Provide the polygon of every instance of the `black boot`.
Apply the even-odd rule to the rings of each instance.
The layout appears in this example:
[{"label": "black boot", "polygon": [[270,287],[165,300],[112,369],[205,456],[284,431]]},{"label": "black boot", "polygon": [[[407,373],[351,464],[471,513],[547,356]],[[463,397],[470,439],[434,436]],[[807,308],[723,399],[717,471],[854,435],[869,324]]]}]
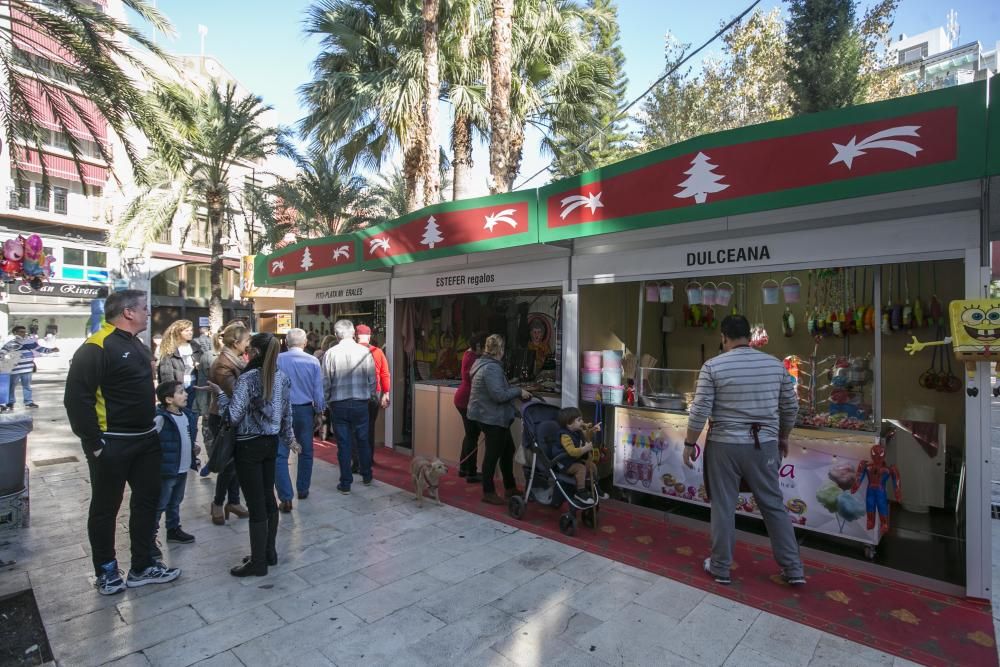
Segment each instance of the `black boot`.
[{"label": "black boot", "polygon": [[236,577],[259,576],[265,576],[269,573],[265,554],[267,541],[268,527],[268,521],[250,522],[249,529],[251,548],[251,554],[248,560],[230,570],[231,574]]},{"label": "black boot", "polygon": [[276,538],[279,522],[279,514],[276,512],[268,514],[268,528],[266,546],[266,560],[268,566],[276,566],[278,563],[278,556],[276,550]]},{"label": "black boot", "polygon": [[[275,544],[279,521],[279,513],[272,513],[268,515],[267,527],[268,525],[267,540],[265,552],[267,565],[271,567],[278,565],[278,559]],[[246,564],[252,560],[251,556],[246,556],[241,563]]]}]

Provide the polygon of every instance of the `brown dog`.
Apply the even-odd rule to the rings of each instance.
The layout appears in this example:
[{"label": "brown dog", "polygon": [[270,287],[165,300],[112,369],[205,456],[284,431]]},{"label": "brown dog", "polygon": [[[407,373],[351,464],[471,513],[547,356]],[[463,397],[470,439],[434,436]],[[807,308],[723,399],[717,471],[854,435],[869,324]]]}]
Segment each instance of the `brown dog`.
[{"label": "brown dog", "polygon": [[439,497],[439,480],[447,471],[446,465],[439,459],[429,460],[425,457],[417,456],[411,461],[411,475],[415,490],[415,495],[418,505],[422,507],[425,490],[430,490],[432,496],[438,505],[442,504]]}]

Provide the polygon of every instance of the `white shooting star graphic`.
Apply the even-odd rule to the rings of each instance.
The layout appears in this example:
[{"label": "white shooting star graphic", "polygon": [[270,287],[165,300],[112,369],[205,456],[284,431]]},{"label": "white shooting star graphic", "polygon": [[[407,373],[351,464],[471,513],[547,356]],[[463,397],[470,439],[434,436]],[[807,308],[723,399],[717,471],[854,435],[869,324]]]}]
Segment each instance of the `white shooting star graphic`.
[{"label": "white shooting star graphic", "polygon": [[836,154],[829,164],[843,162],[848,169],[852,168],[854,159],[866,154],[869,149],[885,149],[899,151],[914,157],[923,148],[915,144],[897,139],[895,137],[919,137],[918,132],[921,126],[914,126],[900,126],[881,131],[871,135],[858,142],[855,134],[846,145],[833,143]]},{"label": "white shooting star graphic", "polygon": [[562,211],[560,216],[563,220],[573,211],[581,207],[589,208],[592,214],[595,213],[597,208],[603,208],[604,204],[601,201],[602,192],[598,192],[597,194],[575,195],[567,197],[561,200]]},{"label": "white shooting star graphic", "polygon": [[339,247],[334,250],[332,258],[335,262],[341,257],[350,259],[350,249],[348,245],[344,245]]},{"label": "white shooting star graphic", "polygon": [[381,249],[384,253],[388,253],[390,249],[390,239],[386,237],[378,237],[370,239],[370,253],[374,254],[376,249]]},{"label": "white shooting star graphic", "polygon": [[515,209],[506,209],[493,214],[485,216],[485,224],[484,229],[488,230],[492,232],[497,224],[501,223],[507,223],[513,228],[517,228],[517,221],[512,217],[515,212]]},{"label": "white shooting star graphic", "polygon": [[284,266],[284,262],[280,260],[276,260],[272,262],[272,273],[283,272],[285,267]]}]

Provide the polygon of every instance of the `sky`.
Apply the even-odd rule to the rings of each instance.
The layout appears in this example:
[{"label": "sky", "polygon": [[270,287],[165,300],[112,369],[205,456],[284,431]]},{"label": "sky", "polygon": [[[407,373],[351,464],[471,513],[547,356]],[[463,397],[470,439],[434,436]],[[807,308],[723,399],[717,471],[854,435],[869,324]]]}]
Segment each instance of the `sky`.
[{"label": "sky", "polygon": [[[200,50],[199,24],[207,26],[205,52],[216,57],[244,85],[274,107],[280,124],[294,126],[303,115],[296,90],[311,78],[311,64],[319,51],[319,40],[303,34],[303,21],[309,0],[153,0],[174,24],[177,34],[174,40],[161,38],[159,44],[175,54],[197,54]],[[691,11],[691,2],[674,0],[617,0],[630,102],[663,73],[664,35],[669,31],[681,42],[699,46],[725,23],[745,9],[752,0],[715,0],[696,4],[700,11]],[[959,44],[980,41],[985,49],[992,50],[1000,39],[1000,3],[977,0],[901,0],[892,33],[912,35],[944,25],[949,8],[957,11],[960,28]],[[551,158],[538,153],[537,137],[529,137],[521,174],[515,185],[521,188],[523,179],[547,166]],[[478,194],[486,191],[487,149],[480,145],[475,151],[474,185]],[[776,0],[763,0],[759,6],[766,11],[783,4]],[[448,146],[447,119],[442,117],[442,144]],[[701,56],[718,54],[721,47],[717,40]],[[545,174],[523,186],[539,186],[549,179]],[[859,14],[874,2],[861,0]]]}]

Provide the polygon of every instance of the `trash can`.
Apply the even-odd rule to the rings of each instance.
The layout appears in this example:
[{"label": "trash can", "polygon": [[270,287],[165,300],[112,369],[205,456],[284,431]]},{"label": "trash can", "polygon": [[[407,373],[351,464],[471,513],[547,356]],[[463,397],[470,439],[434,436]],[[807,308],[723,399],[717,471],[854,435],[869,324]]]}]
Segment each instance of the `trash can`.
[{"label": "trash can", "polygon": [[0,497],[24,491],[24,473],[26,462],[26,455],[27,435],[33,428],[33,418],[26,412],[0,414]]}]

